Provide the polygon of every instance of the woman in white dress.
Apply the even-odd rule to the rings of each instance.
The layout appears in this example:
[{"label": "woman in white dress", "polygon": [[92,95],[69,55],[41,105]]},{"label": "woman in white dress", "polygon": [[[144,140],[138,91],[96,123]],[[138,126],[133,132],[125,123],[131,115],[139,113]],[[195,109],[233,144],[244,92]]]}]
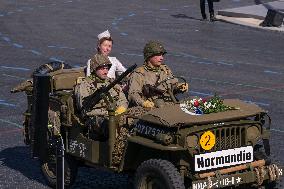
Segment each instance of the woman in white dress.
[{"label": "woman in white dress", "polygon": [[[126,69],[119,60],[115,57],[110,57],[109,55],[111,52],[113,43],[113,39],[112,39],[108,30],[106,30],[98,35],[98,45],[97,50],[99,54],[104,54],[102,55],[108,56],[109,59],[112,64],[112,65],[108,73],[108,77],[114,79],[116,76],[116,74],[120,74],[126,70]],[[86,75],[89,76],[90,74],[90,58],[87,63],[87,68]]]}]

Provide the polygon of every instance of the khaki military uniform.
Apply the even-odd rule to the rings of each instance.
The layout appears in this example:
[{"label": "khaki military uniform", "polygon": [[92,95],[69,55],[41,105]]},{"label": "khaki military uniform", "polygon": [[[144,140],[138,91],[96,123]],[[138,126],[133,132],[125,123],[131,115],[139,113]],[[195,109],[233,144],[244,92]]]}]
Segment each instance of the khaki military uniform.
[{"label": "khaki military uniform", "polygon": [[[172,71],[170,69],[167,65],[162,64],[161,66],[157,67],[152,66],[150,63],[145,63],[144,65],[138,68],[131,74],[129,84],[128,98],[129,102],[133,104],[135,106],[142,106],[145,100],[149,100],[155,103],[159,100],[166,104],[166,103],[171,102],[170,96],[167,92],[169,90],[178,83],[177,79],[170,79],[169,78],[173,77]],[[158,89],[165,91],[165,93],[162,95],[151,96],[151,98],[146,98],[142,91],[143,86],[147,84],[151,84],[149,85],[155,86],[156,85]],[[165,79],[169,79],[165,82],[159,85],[159,83]]]},{"label": "khaki military uniform", "polygon": [[126,110],[128,106],[128,102],[120,86],[118,85],[117,85],[111,89],[110,88],[109,95],[108,95],[103,99],[96,104],[91,111],[87,112],[84,110],[83,105],[84,98],[91,95],[92,94],[100,87],[109,85],[112,81],[110,79],[102,80],[95,76],[91,75],[91,76],[84,78],[81,79],[75,87],[75,92],[77,104],[78,108],[82,110],[83,117],[84,116],[103,116],[108,114],[107,108],[110,103],[113,102],[115,103],[116,107],[123,106]]}]

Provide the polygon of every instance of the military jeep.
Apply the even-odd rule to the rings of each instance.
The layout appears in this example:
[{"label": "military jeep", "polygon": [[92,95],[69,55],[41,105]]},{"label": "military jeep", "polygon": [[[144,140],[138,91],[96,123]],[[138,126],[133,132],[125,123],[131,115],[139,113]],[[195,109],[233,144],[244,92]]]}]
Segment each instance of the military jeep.
[{"label": "military jeep", "polygon": [[86,126],[80,116],[80,112],[75,104],[73,88],[78,77],[83,77],[85,73],[83,68],[49,70],[44,73],[33,73],[33,82],[19,89],[12,91],[26,91],[28,99],[28,108],[25,113],[24,130],[25,142],[32,147],[32,157],[38,157],[41,163],[42,171],[50,186],[55,187],[56,181],[54,139],[59,137],[63,140],[65,156],[65,178],[64,182],[66,187],[71,186],[75,180],[78,166],[83,165],[106,168],[115,172],[133,175],[133,187],[141,189],[181,189],[185,188],[198,189],[233,187],[267,186],[271,188],[282,174],[282,170],[269,159],[270,152],[269,143],[270,127],[271,121],[266,111],[256,105],[247,103],[237,99],[225,99],[224,104],[231,106],[238,107],[238,109],[215,113],[199,115],[195,115],[184,109],[181,101],[174,104],[146,111],[137,116],[129,115],[125,116],[123,126],[127,131],[123,141],[124,143],[119,161],[114,161],[114,152],[119,135],[117,130],[120,128],[119,117],[114,114],[114,110],[110,107],[107,122],[108,135],[106,139],[92,137],[90,128]]}]

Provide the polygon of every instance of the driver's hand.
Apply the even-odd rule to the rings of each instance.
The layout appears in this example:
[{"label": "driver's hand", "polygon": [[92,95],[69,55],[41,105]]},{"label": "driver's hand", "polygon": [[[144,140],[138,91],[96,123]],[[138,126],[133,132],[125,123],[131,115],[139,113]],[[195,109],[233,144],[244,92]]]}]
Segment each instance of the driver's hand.
[{"label": "driver's hand", "polygon": [[188,92],[189,87],[188,83],[179,83],[177,87],[177,89],[181,92]]},{"label": "driver's hand", "polygon": [[143,102],[143,107],[146,108],[153,108],[154,107],[154,103],[148,100],[147,100]]}]

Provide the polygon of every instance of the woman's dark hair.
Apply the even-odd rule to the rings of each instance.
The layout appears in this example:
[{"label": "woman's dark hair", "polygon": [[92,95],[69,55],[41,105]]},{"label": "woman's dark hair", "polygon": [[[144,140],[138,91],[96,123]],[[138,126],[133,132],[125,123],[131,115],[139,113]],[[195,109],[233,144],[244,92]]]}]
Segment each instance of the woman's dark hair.
[{"label": "woman's dark hair", "polygon": [[[102,38],[98,41],[98,46],[102,44],[103,42],[107,40],[107,41],[111,41],[113,45],[113,41],[112,37],[104,37]],[[97,47],[97,51],[99,54],[100,50],[99,47]]]}]

